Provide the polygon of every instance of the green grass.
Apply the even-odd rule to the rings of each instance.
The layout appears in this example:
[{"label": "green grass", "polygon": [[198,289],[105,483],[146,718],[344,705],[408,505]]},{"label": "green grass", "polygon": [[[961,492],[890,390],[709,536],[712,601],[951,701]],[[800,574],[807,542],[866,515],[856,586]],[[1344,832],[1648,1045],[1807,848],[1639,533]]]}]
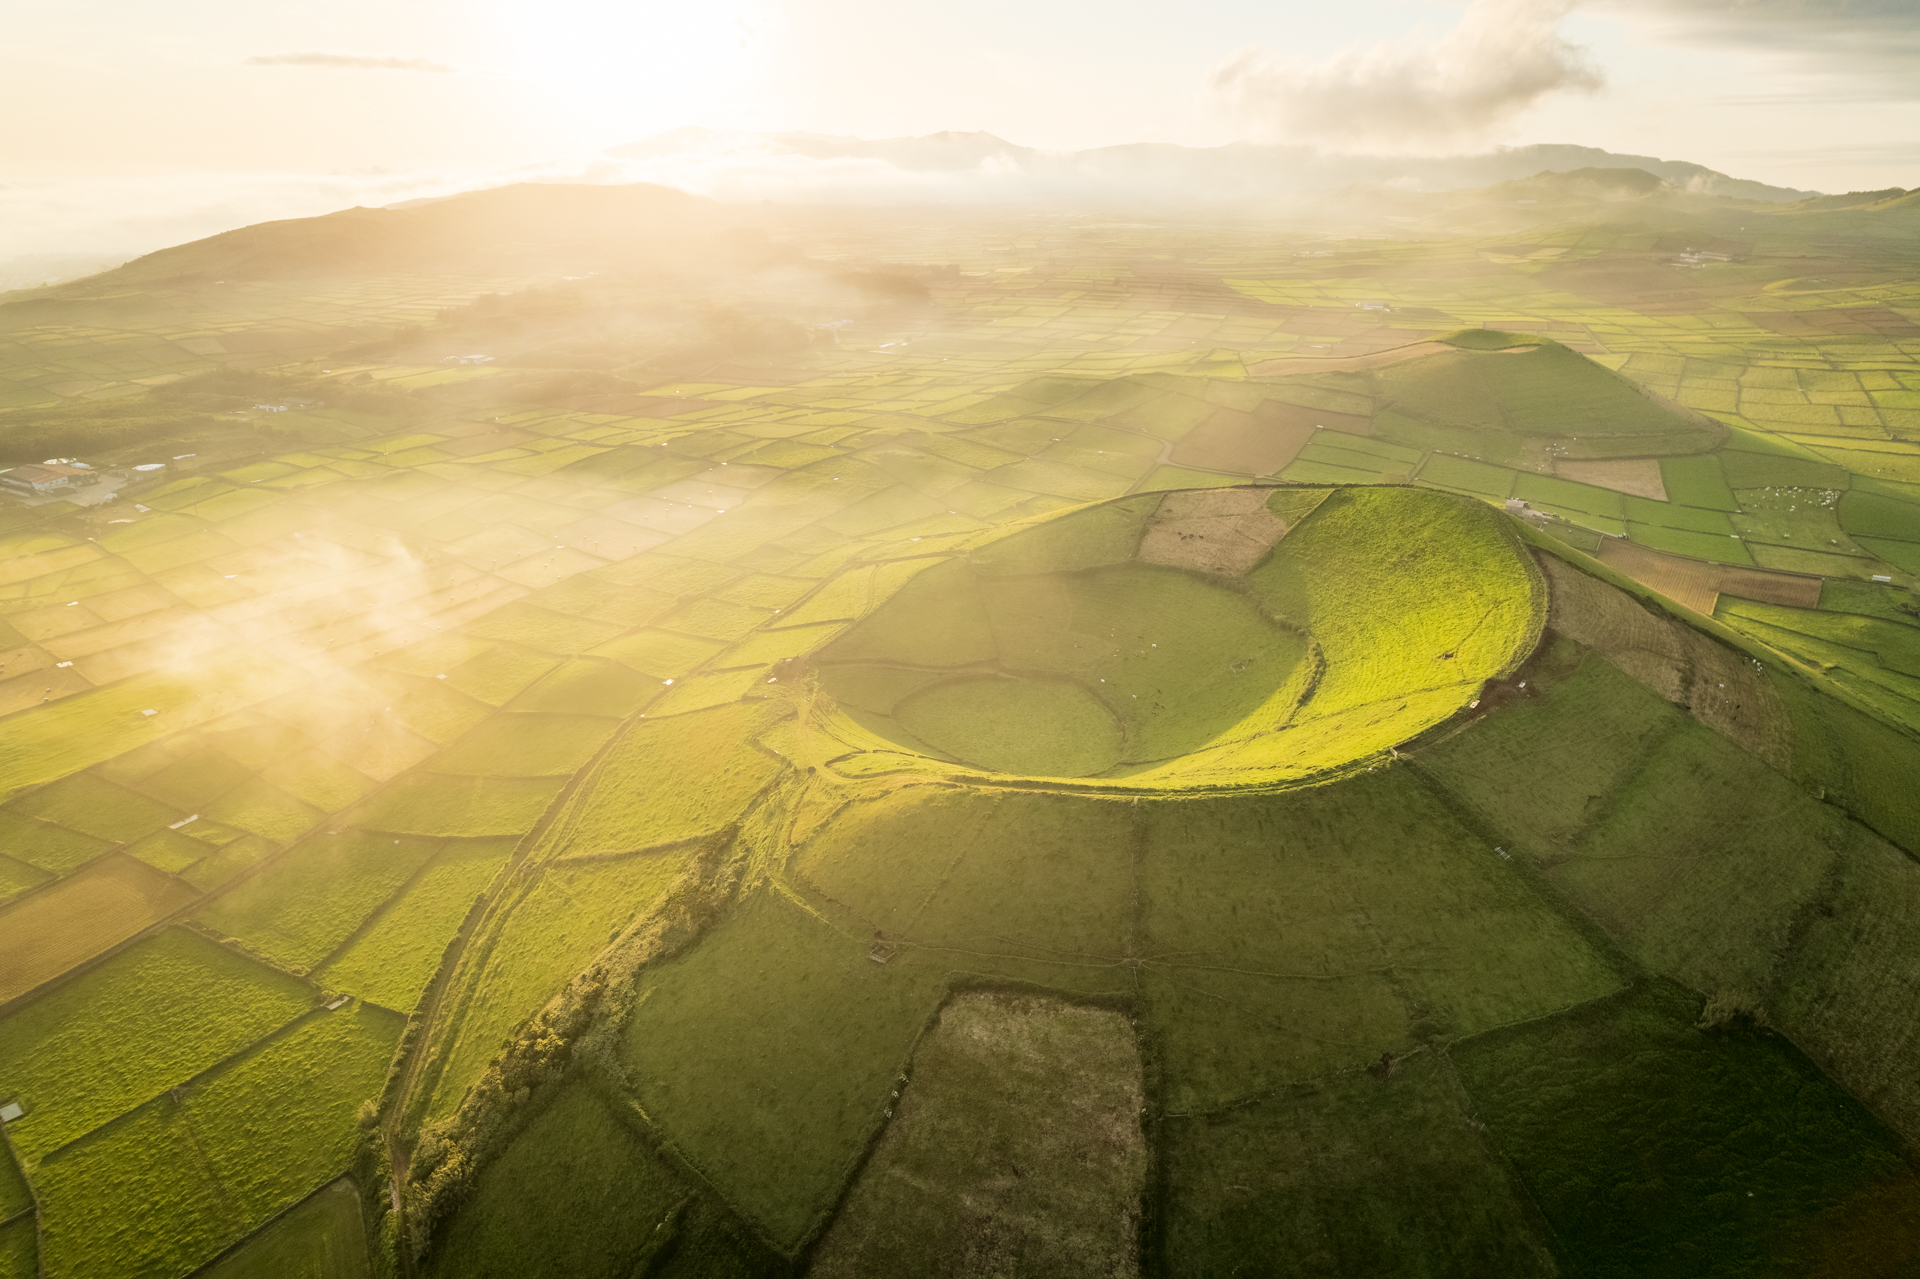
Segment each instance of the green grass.
[{"label": "green grass", "polygon": [[[783,767],[779,760],[751,742],[784,714],[784,709],[757,703],[741,703],[693,714],[633,723],[610,747],[595,772],[569,800],[541,842],[542,854],[574,856],[631,851],[713,832],[731,823],[749,800],[767,786]],[[704,779],[699,787],[680,784],[689,775]]]},{"label": "green grass", "polygon": [[0,841],[11,857],[39,869],[57,874],[72,871],[114,846],[112,841],[99,838],[12,810],[0,809]]},{"label": "green grass", "polygon": [[1788,948],[1796,918],[1817,901],[1841,836],[1841,817],[1712,730],[1691,721],[1646,753],[1637,774],[1617,791],[1569,857],[1551,869],[1548,878],[1650,968],[1738,1008],[1762,1008],[1780,955]]},{"label": "green grass", "polygon": [[910,696],[897,710],[898,723],[917,738],[966,763],[996,772],[1072,777],[1102,773],[1120,761],[1124,741],[1120,725],[1097,697],[1076,681],[1049,679],[1009,679],[988,676],[939,684]]},{"label": "green grass", "polygon": [[595,656],[612,659],[642,675],[651,676],[655,682],[682,678],[722,648],[718,641],[680,635],[660,630],[643,630],[599,646],[594,651]]},{"label": "green grass", "polygon": [[0,1151],[0,1221],[5,1221],[32,1209],[31,1192],[12,1151]]},{"label": "green grass", "polygon": [[204,1279],[370,1279],[372,1272],[358,1190],[344,1178],[321,1189],[203,1272]]},{"label": "green grass", "polygon": [[1140,877],[1151,1023],[1164,1050],[1168,1107],[1175,1113],[1211,1110],[1272,1088],[1360,1067],[1423,1036],[1462,1035],[1557,1010],[1618,988],[1616,966],[1540,895],[1524,871],[1455,819],[1406,768],[1398,767],[1341,783],[1270,796],[1158,801],[1146,809],[1147,841]]},{"label": "green grass", "polygon": [[50,878],[47,872],[14,858],[0,854],[0,904],[45,881]]},{"label": "green grass", "polygon": [[355,1003],[332,1013],[321,1012],[220,1072],[188,1096],[184,1109],[225,1195],[246,1222],[257,1223],[296,1202],[348,1165],[357,1137],[355,1114],[362,1102],[377,1097],[404,1023],[399,1015]]},{"label": "green grass", "polygon": [[319,832],[264,871],[237,885],[201,909],[196,918],[205,926],[239,939],[250,948],[302,972],[323,961],[440,849],[439,840],[348,827],[336,833]]},{"label": "green grass", "polygon": [[450,841],[368,928],[316,976],[328,988],[344,990],[396,1011],[411,1012],[435,973],[445,949],[476,900],[498,873],[511,849],[511,840]]},{"label": "green grass", "polygon": [[1920,598],[1912,592],[1884,584],[1862,582],[1841,578],[1830,578],[1822,582],[1819,607],[1823,611],[1857,614],[1863,616],[1880,618],[1910,627],[1920,628]]},{"label": "green grass", "polygon": [[1625,519],[1625,502],[1622,494],[1610,489],[1547,476],[1522,473],[1514,481],[1511,495],[1534,504],[1586,513],[1614,519]]},{"label": "green grass", "polygon": [[58,780],[169,733],[180,731],[307,682],[304,673],[265,654],[244,650],[227,650],[189,665],[185,671],[148,672],[11,716],[6,740],[0,744],[0,794],[13,794],[24,787]]},{"label": "green grass", "polygon": [[969,561],[978,572],[995,575],[1064,572],[1122,562],[1131,558],[1138,545],[1144,524],[1158,503],[1153,496],[1125,499],[1054,519],[991,542],[972,553]]},{"label": "green grass", "polygon": [[1562,639],[1544,661],[1529,667],[1527,697],[1506,704],[1472,729],[1418,753],[1415,761],[1469,808],[1482,824],[1501,833],[1508,851],[1543,859],[1564,852],[1597,818],[1615,792],[1638,772],[1647,754],[1686,722],[1669,703],[1601,657]]},{"label": "green grass", "polygon": [[[1889,618],[1791,608],[1744,600],[1728,600],[1720,611],[1737,627],[1744,621],[1752,621],[1873,654],[1881,667],[1920,681],[1920,632],[1907,617]],[[1920,696],[1920,682],[1913,684],[1913,696]]]},{"label": "green grass", "polygon": [[1653,501],[1639,496],[1629,496],[1624,499],[1625,518],[1637,525],[1726,536],[1740,530],[1724,512]]},{"label": "green grass", "polygon": [[412,835],[481,837],[522,835],[533,828],[566,780],[558,777],[465,777],[412,772],[400,778],[352,812],[351,820],[361,828]]},{"label": "green grass", "polygon": [[1879,537],[1920,543],[1920,505],[1883,492],[1874,492],[1858,482],[1855,487],[1843,495],[1838,506],[1839,522],[1849,535]]},{"label": "green grass", "polygon": [[173,822],[188,814],[99,777],[86,771],[32,793],[10,806],[11,811],[25,817],[34,817],[113,843],[128,842]]},{"label": "green grass", "polygon": [[760,893],[742,904],[692,952],[650,972],[625,1031],[625,1058],[637,1098],[680,1152],[780,1246],[793,1247],[836,1202],[853,1165],[890,1103],[890,1089],[938,999],[946,968],[911,951],[882,966],[866,961],[867,939],[847,936],[776,893]]},{"label": "green grass", "polygon": [[1018,956],[1041,957],[1098,968],[1116,968],[1129,952],[1133,854],[1137,841],[1132,804],[1089,798],[1014,792],[993,796],[927,787],[907,789],[850,806],[808,841],[794,862],[798,874],[891,938],[954,952],[957,963],[988,964]]},{"label": "green grass", "polygon": [[809,1273],[825,1277],[914,1273],[931,1256],[946,1258],[956,1271],[983,1270],[1009,1256],[1038,1274],[1127,1274],[1138,1267],[1140,1209],[1149,1158],[1140,1125],[1143,1095],[1140,1064],[1131,1024],[1121,1013],[1032,998],[969,994],[953,998],[915,1052],[911,1078],[887,1130],[810,1259]]},{"label": "green grass", "polygon": [[425,1273],[471,1279],[534,1279],[627,1279],[663,1250],[659,1232],[690,1191],[666,1163],[633,1136],[630,1125],[585,1085],[573,1085],[560,1094],[479,1178],[474,1192],[434,1244]]},{"label": "green grass", "polygon": [[488,705],[499,706],[504,705],[555,668],[557,662],[551,657],[505,646],[488,649],[440,672],[423,672],[430,675],[444,674],[449,686]]},{"label": "green grass", "polygon": [[1217,1114],[1169,1120],[1165,1130],[1165,1248],[1183,1273],[1277,1275],[1549,1276],[1559,1272],[1530,1211],[1463,1104],[1450,1063],[1432,1052],[1400,1059],[1385,1079],[1354,1071]]},{"label": "green grass", "polygon": [[1628,534],[1635,543],[1663,552],[1721,563],[1750,566],[1753,562],[1743,540],[1730,535],[1682,530],[1642,524],[1628,524]]},{"label": "green grass", "polygon": [[1838,856],[1831,893],[1810,916],[1793,952],[1785,959],[1768,1017],[1854,1095],[1860,1098],[1911,1141],[1920,1130],[1920,1082],[1904,1064],[1911,1058],[1914,1027],[1902,1011],[1920,994],[1920,943],[1910,925],[1913,910],[1920,908],[1920,878],[1912,874],[1910,856],[1883,840],[1857,828]]},{"label": "green grass", "polygon": [[434,772],[486,776],[566,776],[583,767],[618,726],[616,720],[579,716],[508,714],[493,716],[430,761]]},{"label": "green grass", "polygon": [[262,769],[261,777],[292,797],[324,812],[336,811],[364,797],[376,784],[366,775],[335,758],[319,751],[307,749],[294,752]]},{"label": "green grass", "polygon": [[511,701],[511,708],[518,712],[609,715],[623,719],[641,709],[662,691],[658,680],[607,661],[576,659],[560,665]]},{"label": "green grass", "polygon": [[1505,468],[1444,454],[1434,454],[1420,470],[1419,477],[1423,482],[1484,497],[1506,498],[1515,479],[1514,472]]},{"label": "green grass", "polygon": [[1663,483],[1669,501],[1679,505],[1721,511],[1737,511],[1739,506],[1722,472],[1718,458],[1711,454],[1661,458],[1660,465]]},{"label": "green grass", "polygon": [[560,656],[580,653],[612,638],[624,628],[616,624],[562,614],[527,603],[518,601],[506,605],[465,628],[467,633],[478,638],[497,640]]},{"label": "green grass", "polygon": [[29,1162],[180,1084],[300,1014],[313,1003],[312,990],[295,979],[238,956],[185,929],[172,928],[142,942],[9,1015],[0,1028],[0,1087],[29,1113],[8,1127],[8,1138]]},{"label": "green grass", "polygon": [[7,1279],[38,1279],[40,1272],[36,1224],[32,1217],[25,1217],[0,1227],[0,1275]]},{"label": "green grass", "polygon": [[254,778],[229,791],[206,807],[204,817],[256,834],[277,843],[291,843],[316,825],[325,816],[320,810],[297,799],[262,779]]},{"label": "green grass", "polygon": [[476,940],[464,977],[463,1006],[456,1020],[451,1020],[441,1052],[444,1062],[431,1106],[435,1114],[449,1113],[499,1050],[503,1039],[523,1020],[553,996],[627,925],[650,909],[686,867],[686,856],[663,854],[632,858],[548,866],[491,935]]},{"label": "green grass", "polygon": [[[982,576],[952,564],[927,572],[823,651],[822,684],[829,693],[857,707],[888,668],[865,665],[875,659],[918,668],[991,662],[1019,682],[941,685],[900,702],[896,711],[907,734],[970,762],[1004,771],[1073,776],[1100,771],[1121,760],[1143,763],[1175,757],[1227,733],[1274,700],[1306,653],[1298,634],[1274,625],[1239,595],[1199,577],[1159,565],[1125,564],[1060,573]],[[1031,539],[1055,529],[1067,536],[1073,521],[1064,520],[1021,535]],[[1099,705],[1120,725],[1118,741]],[[1036,540],[1024,554],[1031,559],[1044,544]]]},{"label": "green grass", "polygon": [[1843,467],[1804,458],[1728,449],[1718,455],[1728,485],[1735,490],[1773,488],[1845,489],[1848,485],[1848,472]]},{"label": "green grass", "polygon": [[42,1202],[43,1264],[47,1273],[79,1279],[117,1279],[128,1274],[182,1275],[187,1273],[245,1234],[250,1225],[223,1196],[180,1108],[167,1097],[136,1109],[121,1123],[67,1149],[37,1169],[36,1186]]},{"label": "green grass", "polygon": [[[1361,489],[1338,492],[1281,542],[1275,553],[1247,576],[1254,594],[1276,614],[1308,629],[1325,654],[1326,670],[1313,697],[1296,721],[1325,718],[1412,691],[1464,686],[1448,711],[1470,699],[1473,683],[1508,670],[1532,647],[1544,618],[1544,593],[1533,568],[1503,536],[1493,512],[1470,502],[1414,489]],[[1341,741],[1339,759],[1349,759],[1411,736],[1420,729],[1393,722],[1393,741],[1348,733]]]},{"label": "green grass", "polygon": [[1629,381],[1555,342],[1543,342],[1537,349],[1519,354],[1442,353],[1391,364],[1374,371],[1371,379],[1388,405],[1402,412],[1442,425],[1574,440],[1572,456],[1591,456],[1591,441],[1623,436],[1659,438],[1665,452],[1693,452],[1717,442],[1719,432],[1702,418],[1683,416],[1643,395]]},{"label": "green grass", "polygon": [[1912,1224],[1920,1207],[1920,1185],[1897,1139],[1783,1039],[1746,1029],[1700,1030],[1697,999],[1657,983],[1553,1019],[1504,1030],[1453,1048],[1452,1056],[1480,1117],[1550,1226],[1566,1266],[1592,1276],[1740,1276],[1821,1273],[1899,1273],[1920,1260],[1920,1233]]}]

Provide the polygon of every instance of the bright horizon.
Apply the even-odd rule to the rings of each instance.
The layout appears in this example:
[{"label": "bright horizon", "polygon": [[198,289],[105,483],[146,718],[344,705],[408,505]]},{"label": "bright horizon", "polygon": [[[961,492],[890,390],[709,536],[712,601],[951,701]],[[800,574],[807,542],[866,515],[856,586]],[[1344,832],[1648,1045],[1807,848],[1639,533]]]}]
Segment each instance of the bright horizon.
[{"label": "bright horizon", "polygon": [[1339,153],[1471,154],[1506,145],[1568,143],[1685,161],[1776,185],[1831,191],[1920,185],[1920,7],[1893,0],[1843,0],[1818,12],[1788,0],[1365,0],[1342,6],[1216,0],[1187,6],[986,0],[959,15],[863,0],[721,0],[698,8],[591,0],[375,3],[347,0],[322,11],[208,0],[161,10],[114,0],[27,2],[0,54],[0,112],[31,125],[0,138],[0,260],[64,254],[130,255],[250,222],[432,195],[524,177],[631,180],[596,157],[605,149],[680,127],[892,137],[979,130],[1046,151],[1150,141],[1195,146],[1266,140]]}]

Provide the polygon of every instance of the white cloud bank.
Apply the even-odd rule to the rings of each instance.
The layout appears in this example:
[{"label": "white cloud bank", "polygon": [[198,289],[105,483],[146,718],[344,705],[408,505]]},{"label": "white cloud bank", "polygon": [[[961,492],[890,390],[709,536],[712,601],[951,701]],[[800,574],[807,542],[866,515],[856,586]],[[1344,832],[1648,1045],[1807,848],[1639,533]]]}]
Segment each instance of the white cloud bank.
[{"label": "white cloud bank", "polygon": [[1349,151],[1435,151],[1486,141],[1544,96],[1560,92],[1592,93],[1602,88],[1602,77],[1581,48],[1562,39],[1558,28],[1573,0],[1472,0],[1459,25],[1436,41],[1392,41],[1345,52],[1321,63],[1308,63],[1257,50],[1242,51],[1210,74],[1206,88],[1214,103],[1264,141],[1298,143]]}]

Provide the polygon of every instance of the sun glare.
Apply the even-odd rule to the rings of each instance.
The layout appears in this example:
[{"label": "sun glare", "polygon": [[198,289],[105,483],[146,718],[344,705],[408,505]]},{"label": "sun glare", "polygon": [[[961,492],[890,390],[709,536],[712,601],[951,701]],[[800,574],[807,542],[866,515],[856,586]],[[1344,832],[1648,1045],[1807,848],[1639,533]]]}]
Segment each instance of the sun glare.
[{"label": "sun glare", "polygon": [[501,70],[538,86],[596,136],[617,122],[645,132],[728,106],[749,85],[769,21],[760,5],[736,1],[710,4],[625,4],[612,0],[573,0],[559,5],[532,0],[508,0],[502,24]]}]

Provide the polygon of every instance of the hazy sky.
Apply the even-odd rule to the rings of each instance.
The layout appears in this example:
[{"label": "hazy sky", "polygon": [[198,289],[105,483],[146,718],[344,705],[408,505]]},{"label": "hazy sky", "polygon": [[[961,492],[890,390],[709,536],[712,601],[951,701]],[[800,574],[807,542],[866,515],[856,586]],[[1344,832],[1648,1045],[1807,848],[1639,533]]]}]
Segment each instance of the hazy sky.
[{"label": "hazy sky", "polygon": [[516,166],[573,164],[603,148],[683,125],[885,136],[978,128],[1032,147],[1075,148],[1141,140],[1209,145],[1246,138],[1342,150],[1457,152],[1522,142],[1570,142],[1694,161],[1744,177],[1827,190],[1920,184],[1920,0],[1181,0],[977,0],[945,6],[886,0],[236,0],[9,0],[0,66],[0,257],[152,237],[177,208],[238,222],[356,202],[379,203]]}]

